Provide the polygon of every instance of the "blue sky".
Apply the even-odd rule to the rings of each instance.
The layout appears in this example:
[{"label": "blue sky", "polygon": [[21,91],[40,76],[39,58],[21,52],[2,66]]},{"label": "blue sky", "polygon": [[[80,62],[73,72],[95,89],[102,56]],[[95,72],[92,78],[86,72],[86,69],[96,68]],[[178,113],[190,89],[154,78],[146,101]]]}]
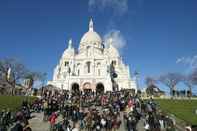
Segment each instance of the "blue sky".
[{"label": "blue sky", "polygon": [[147,76],[157,76],[160,74],[168,72],[179,72],[184,73],[188,71],[190,67],[180,63],[176,63],[177,59],[191,57],[191,58],[197,54],[197,36],[197,1],[195,0],[110,0],[57,0],[59,1],[51,0],[0,0],[0,58],[9,57],[15,57],[19,59],[31,69],[46,72],[48,75],[48,79],[52,79],[53,68],[54,68],[63,52],[67,46],[67,42],[69,38],[73,38],[74,46],[77,48],[82,35],[88,30],[88,24],[90,17],[93,17],[95,25],[95,29],[103,38],[109,31],[117,31],[126,44],[120,49],[124,60],[130,67],[132,73],[136,70],[140,72],[140,85],[144,87],[144,78]]}]

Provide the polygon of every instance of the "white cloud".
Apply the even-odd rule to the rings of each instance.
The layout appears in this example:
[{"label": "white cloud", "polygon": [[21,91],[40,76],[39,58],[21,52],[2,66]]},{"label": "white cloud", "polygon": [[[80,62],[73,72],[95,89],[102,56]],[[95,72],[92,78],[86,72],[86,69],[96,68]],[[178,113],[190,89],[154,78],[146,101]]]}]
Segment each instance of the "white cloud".
[{"label": "white cloud", "polygon": [[119,30],[112,30],[108,32],[104,35],[104,40],[105,46],[109,46],[105,43],[108,43],[110,37],[111,38],[113,39],[113,43],[114,47],[120,51],[121,51],[126,44],[126,40]]},{"label": "white cloud", "polygon": [[177,59],[176,63],[179,64],[179,63],[183,64],[187,66],[189,66],[190,70],[191,69],[197,68],[197,55],[195,55],[191,57],[182,57]]},{"label": "white cloud", "polygon": [[109,9],[113,11],[115,13],[113,14],[121,15],[125,14],[128,10],[128,0],[89,0],[88,4],[89,8],[89,10],[100,10],[100,11],[102,10]]}]

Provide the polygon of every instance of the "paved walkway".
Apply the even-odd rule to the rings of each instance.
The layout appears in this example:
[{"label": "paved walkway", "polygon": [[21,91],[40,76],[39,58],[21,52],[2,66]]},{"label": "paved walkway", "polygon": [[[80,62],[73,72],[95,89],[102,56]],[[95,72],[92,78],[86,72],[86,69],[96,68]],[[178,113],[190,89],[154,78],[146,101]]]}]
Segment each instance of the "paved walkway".
[{"label": "paved walkway", "polygon": [[32,131],[49,131],[49,122],[43,122],[43,113],[32,113],[33,118],[29,120],[30,127],[32,128]]},{"label": "paved walkway", "polygon": [[[49,131],[49,122],[43,122],[43,113],[32,113],[33,118],[29,120],[29,123],[32,129],[32,131]],[[137,126],[138,130],[139,131],[144,131],[143,127],[143,123],[140,121]],[[120,128],[119,131],[125,131],[124,124],[125,123],[122,123]],[[61,115],[60,117],[59,115],[57,122],[61,121],[62,119]]]}]

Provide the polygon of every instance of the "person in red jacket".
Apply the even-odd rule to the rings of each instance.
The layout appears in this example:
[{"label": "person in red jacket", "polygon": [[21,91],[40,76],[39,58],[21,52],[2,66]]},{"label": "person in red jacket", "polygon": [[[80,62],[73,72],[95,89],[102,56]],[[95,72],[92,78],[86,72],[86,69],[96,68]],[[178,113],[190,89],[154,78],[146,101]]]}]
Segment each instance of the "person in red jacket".
[{"label": "person in red jacket", "polygon": [[129,99],[128,104],[129,109],[131,109],[131,111],[134,105],[134,103],[132,99]]},{"label": "person in red jacket", "polygon": [[53,131],[54,129],[57,117],[57,115],[54,111],[49,118],[50,126],[50,131]]}]

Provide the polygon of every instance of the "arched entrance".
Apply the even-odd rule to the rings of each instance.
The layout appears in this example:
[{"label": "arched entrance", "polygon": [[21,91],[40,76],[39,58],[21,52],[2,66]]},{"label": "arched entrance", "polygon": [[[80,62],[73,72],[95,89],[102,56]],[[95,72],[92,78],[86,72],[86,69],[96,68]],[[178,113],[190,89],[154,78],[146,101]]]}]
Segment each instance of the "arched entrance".
[{"label": "arched entrance", "polygon": [[77,83],[73,83],[71,88],[72,92],[72,93],[79,94],[80,92],[79,88],[79,84]]},{"label": "arched entrance", "polygon": [[104,92],[104,85],[102,83],[98,83],[96,86],[96,93],[99,94],[103,94]]},{"label": "arched entrance", "polygon": [[91,83],[87,82],[88,83],[84,83],[83,87],[83,91],[85,94],[89,94],[92,93]]}]

